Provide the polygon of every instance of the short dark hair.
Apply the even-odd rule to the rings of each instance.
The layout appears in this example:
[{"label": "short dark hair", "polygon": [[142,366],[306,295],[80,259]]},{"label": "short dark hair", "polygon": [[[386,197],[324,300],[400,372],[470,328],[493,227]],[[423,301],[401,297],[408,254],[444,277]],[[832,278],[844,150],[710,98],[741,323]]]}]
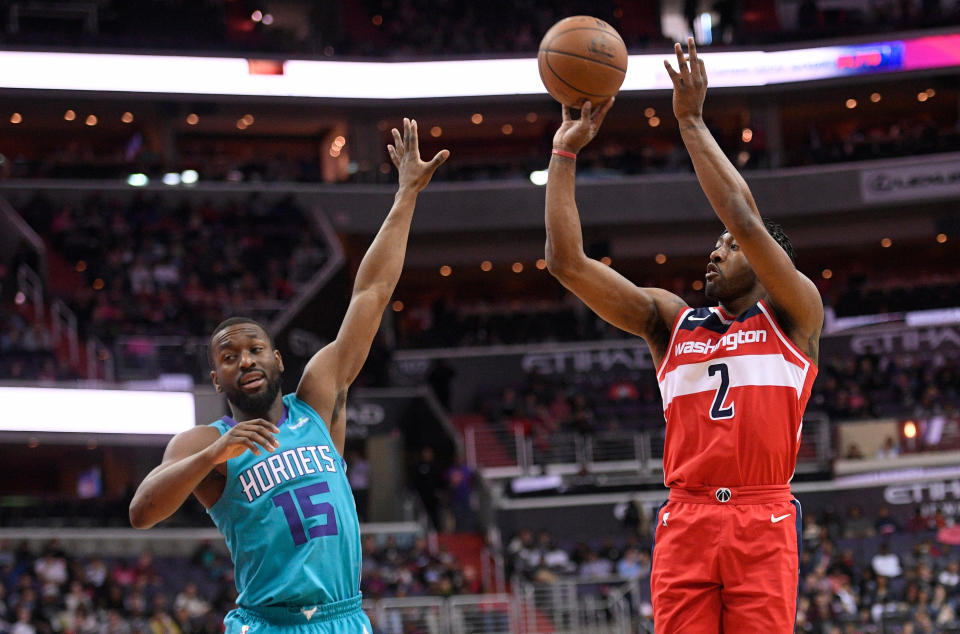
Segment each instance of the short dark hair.
[{"label": "short dark hair", "polygon": [[272,338],[266,327],[257,321],[251,318],[242,316],[234,316],[226,319],[221,322],[214,328],[210,337],[210,344],[208,344],[208,361],[212,369],[215,368],[214,358],[212,346],[212,342],[216,335],[227,328],[239,324],[251,324],[260,328],[267,337],[267,341],[272,349],[274,346]]},{"label": "short dark hair", "polygon": [[[790,257],[791,261],[795,263],[796,253],[789,238],[784,231],[781,225],[769,219],[763,219],[763,223],[768,233]],[[726,227],[721,234],[729,233]]]}]

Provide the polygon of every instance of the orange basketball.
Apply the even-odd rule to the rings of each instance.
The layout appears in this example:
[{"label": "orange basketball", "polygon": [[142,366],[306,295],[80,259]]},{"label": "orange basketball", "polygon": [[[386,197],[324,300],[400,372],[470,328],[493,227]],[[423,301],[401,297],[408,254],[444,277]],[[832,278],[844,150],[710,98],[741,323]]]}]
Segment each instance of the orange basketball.
[{"label": "orange basketball", "polygon": [[616,30],[603,20],[588,16],[574,16],[563,19],[550,28],[541,41],[538,54],[538,65],[541,78],[549,93],[558,101],[569,106],[578,108],[587,100],[597,106],[617,93],[625,78],[628,57],[625,44]]}]

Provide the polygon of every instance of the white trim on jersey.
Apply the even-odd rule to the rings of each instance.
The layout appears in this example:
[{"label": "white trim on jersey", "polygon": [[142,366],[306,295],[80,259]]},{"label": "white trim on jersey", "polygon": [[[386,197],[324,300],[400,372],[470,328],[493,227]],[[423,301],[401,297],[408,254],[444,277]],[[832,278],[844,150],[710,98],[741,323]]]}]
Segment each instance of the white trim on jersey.
[{"label": "white trim on jersey", "polygon": [[805,374],[811,364],[810,359],[791,341],[786,336],[771,315],[763,300],[758,302],[759,308],[767,319],[777,336],[795,355],[803,365]]},{"label": "white trim on jersey", "polygon": [[677,334],[680,330],[680,326],[690,313],[696,310],[688,306],[679,316],[673,324],[673,330],[668,344],[667,351],[657,370],[657,376],[658,380],[662,380],[663,372],[672,354],[673,345]]},{"label": "white trim on jersey", "polygon": [[722,323],[727,324],[731,324],[736,317],[728,317],[723,310],[718,307],[710,307],[710,311],[718,316]]},{"label": "white trim on jersey", "polygon": [[682,364],[665,374],[661,381],[661,389],[664,411],[676,397],[707,392],[716,392],[720,387],[720,379],[718,375],[710,376],[707,371],[709,366],[722,363],[728,366],[729,388],[752,386],[777,386],[795,388],[799,400],[804,387],[808,364],[803,369],[789,362],[780,354],[766,354],[762,355],[738,355],[716,358],[698,363]]}]

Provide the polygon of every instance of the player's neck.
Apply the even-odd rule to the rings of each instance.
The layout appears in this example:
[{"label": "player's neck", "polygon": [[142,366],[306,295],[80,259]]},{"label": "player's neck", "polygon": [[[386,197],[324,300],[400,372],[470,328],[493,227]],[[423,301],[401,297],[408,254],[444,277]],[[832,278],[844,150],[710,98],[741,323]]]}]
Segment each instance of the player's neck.
[{"label": "player's neck", "polygon": [[720,305],[725,312],[732,316],[737,316],[753,306],[767,295],[766,291],[762,286],[758,285],[750,292],[729,300],[720,301]]},{"label": "player's neck", "polygon": [[236,421],[244,421],[258,418],[262,418],[275,424],[279,422],[284,413],[284,407],[281,394],[278,395],[266,413],[258,413],[243,411],[232,403],[228,401],[231,411],[232,418]]}]

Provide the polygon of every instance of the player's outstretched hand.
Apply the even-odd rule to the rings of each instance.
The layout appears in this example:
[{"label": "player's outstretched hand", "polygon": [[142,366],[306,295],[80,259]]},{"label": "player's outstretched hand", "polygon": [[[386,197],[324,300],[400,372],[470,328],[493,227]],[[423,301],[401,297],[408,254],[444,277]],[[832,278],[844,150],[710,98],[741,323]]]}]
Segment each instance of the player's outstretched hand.
[{"label": "player's outstretched hand", "polygon": [[553,139],[553,148],[573,153],[577,153],[594,138],[599,131],[605,116],[614,103],[614,98],[612,97],[595,110],[589,100],[584,103],[578,119],[572,119],[569,106],[562,105],[562,122]]},{"label": "player's outstretched hand", "polygon": [[256,455],[260,455],[262,449],[271,452],[280,445],[275,438],[275,434],[279,433],[278,427],[265,419],[259,418],[237,423],[234,427],[224,434],[206,450],[214,464],[219,464],[240,455],[249,449]]},{"label": "player's outstretched hand", "polygon": [[698,57],[694,40],[691,36],[687,41],[688,51],[688,56],[684,56],[681,44],[675,43],[675,51],[678,63],[678,70],[674,70],[669,61],[664,60],[664,64],[674,86],[673,97],[673,110],[678,121],[691,118],[698,118],[702,116],[703,105],[707,88],[707,76],[703,60]]},{"label": "player's outstretched hand", "polygon": [[403,135],[395,128],[391,130],[395,143],[387,146],[388,152],[393,163],[399,172],[399,184],[401,189],[409,188],[416,192],[422,190],[430,181],[437,168],[446,161],[450,154],[448,150],[444,149],[437,153],[428,163],[421,160],[419,149],[417,124],[416,120],[403,118]]}]

